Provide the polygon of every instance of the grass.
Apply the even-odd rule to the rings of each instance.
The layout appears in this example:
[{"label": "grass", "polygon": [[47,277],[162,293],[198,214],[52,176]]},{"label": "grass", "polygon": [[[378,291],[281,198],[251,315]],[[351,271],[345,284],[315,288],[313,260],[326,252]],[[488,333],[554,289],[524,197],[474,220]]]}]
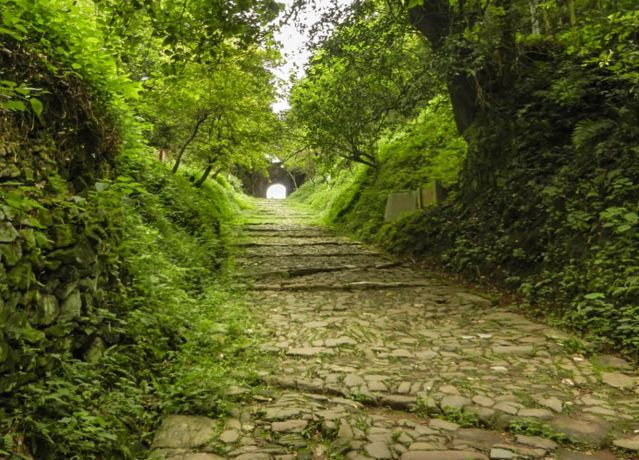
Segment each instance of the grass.
[{"label": "grass", "polygon": [[549,425],[539,420],[527,418],[517,419],[510,422],[506,429],[506,431],[516,434],[520,434],[530,436],[537,436],[552,440],[561,444],[572,444],[571,440],[564,434],[556,430]]},{"label": "grass", "polygon": [[467,411],[463,409],[456,409],[447,407],[443,409],[443,413],[439,418],[455,423],[463,428],[470,428],[483,426],[478,416],[471,412]]}]

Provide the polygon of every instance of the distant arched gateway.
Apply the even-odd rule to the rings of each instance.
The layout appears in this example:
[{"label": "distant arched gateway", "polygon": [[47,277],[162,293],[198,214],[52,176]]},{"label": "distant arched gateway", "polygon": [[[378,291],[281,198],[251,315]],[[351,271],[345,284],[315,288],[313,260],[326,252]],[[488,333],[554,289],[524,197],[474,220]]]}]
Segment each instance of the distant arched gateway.
[{"label": "distant arched gateway", "polygon": [[266,191],[266,199],[285,199],[287,195],[287,187],[281,184],[277,183],[269,186]]},{"label": "distant arched gateway", "polygon": [[246,193],[253,196],[263,198],[269,198],[267,194],[270,187],[276,185],[282,185],[285,189],[285,193],[284,197],[294,192],[305,180],[305,174],[299,171],[288,171],[281,162],[273,162],[268,170],[268,176],[252,172],[239,170],[234,172],[242,182]]}]

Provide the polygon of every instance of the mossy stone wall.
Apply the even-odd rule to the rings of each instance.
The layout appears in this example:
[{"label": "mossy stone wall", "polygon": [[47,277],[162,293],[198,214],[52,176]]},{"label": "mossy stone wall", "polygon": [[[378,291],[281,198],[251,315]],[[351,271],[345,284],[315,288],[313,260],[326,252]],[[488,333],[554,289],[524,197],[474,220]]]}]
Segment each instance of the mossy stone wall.
[{"label": "mossy stone wall", "polygon": [[[121,231],[116,207],[104,206],[96,189],[97,170],[110,171],[109,161],[104,159],[105,167],[96,168],[98,158],[80,145],[68,150],[53,141],[45,129],[30,131],[23,129],[23,115],[1,117],[0,122],[0,250],[0,392],[7,392],[16,386],[44,375],[58,365],[62,354],[69,352],[80,358],[95,357],[104,344],[117,340],[113,319],[119,293],[119,265],[114,251]],[[71,171],[67,165],[80,163],[85,155],[93,158],[85,174],[76,168]]]}]

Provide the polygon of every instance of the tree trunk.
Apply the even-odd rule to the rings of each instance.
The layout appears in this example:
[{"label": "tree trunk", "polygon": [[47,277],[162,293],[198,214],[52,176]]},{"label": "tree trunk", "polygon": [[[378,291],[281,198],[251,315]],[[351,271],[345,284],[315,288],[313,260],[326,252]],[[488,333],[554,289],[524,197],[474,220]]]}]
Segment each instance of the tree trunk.
[{"label": "tree trunk", "polygon": [[529,0],[530,15],[531,21],[531,33],[535,35],[541,35],[541,30],[539,16],[537,0]]},{"label": "tree trunk", "polygon": [[[412,25],[423,35],[427,38],[435,52],[441,51],[448,36],[452,33],[453,19],[453,13],[448,0],[425,0],[423,5],[415,7],[409,10],[409,19]],[[476,84],[471,76],[462,74],[449,76],[447,84],[450,95],[455,121],[459,132],[463,134],[474,120],[478,110]]]},{"label": "tree trunk", "polygon": [[174,174],[176,173],[179,167],[184,153],[189,144],[194,140],[198,133],[199,129],[203,122],[207,119],[210,114],[206,113],[207,114],[200,115],[189,137],[185,141],[181,147],[176,158],[176,161],[172,169],[171,173]]},{"label": "tree trunk", "polygon": [[548,11],[545,7],[542,11],[543,11],[542,15],[545,29],[546,35],[551,35],[554,39],[554,29],[552,26]]},{"label": "tree trunk", "polygon": [[284,171],[288,174],[292,181],[294,190],[295,192],[298,188],[298,185],[294,175],[289,171],[285,168],[284,167]]},{"label": "tree trunk", "polygon": [[[368,155],[356,154],[348,154],[346,155],[342,155],[342,157],[348,160],[358,163],[363,164],[372,168],[376,168],[377,166],[376,160]],[[366,158],[371,158],[370,161]]]},{"label": "tree trunk", "polygon": [[567,0],[567,4],[569,19],[571,27],[575,27],[577,22],[576,9],[575,0]]},{"label": "tree trunk", "polygon": [[476,116],[478,111],[477,96],[478,96],[475,84],[470,76],[460,74],[451,78],[447,85],[451,100],[455,122],[459,133],[463,134],[472,123]]},{"label": "tree trunk", "polygon": [[445,43],[446,38],[450,36],[453,18],[453,13],[448,0],[425,0],[421,6],[414,7],[409,10],[409,19],[412,25],[429,40],[433,50],[438,51],[442,48]]},{"label": "tree trunk", "polygon": [[224,167],[222,166],[221,166],[216,169],[216,170],[211,176],[212,179],[218,178],[216,177],[223,171]]},{"label": "tree trunk", "polygon": [[211,172],[213,168],[214,164],[210,163],[206,168],[203,174],[194,184],[195,187],[201,187],[208,177]]}]

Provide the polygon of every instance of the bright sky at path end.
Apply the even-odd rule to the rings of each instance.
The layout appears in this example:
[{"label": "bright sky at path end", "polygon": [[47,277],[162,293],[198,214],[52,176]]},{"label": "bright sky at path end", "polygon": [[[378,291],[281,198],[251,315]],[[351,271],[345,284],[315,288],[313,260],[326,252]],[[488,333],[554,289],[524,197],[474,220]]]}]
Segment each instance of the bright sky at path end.
[{"label": "bright sky at path end", "polygon": [[[322,12],[326,10],[331,4],[332,0],[313,0],[312,6],[308,6],[298,15],[297,22],[304,24],[306,30],[302,33],[296,25],[296,21],[292,18],[281,29],[275,36],[276,40],[282,44],[283,64],[273,70],[276,76],[286,84],[282,90],[277,101],[273,106],[273,111],[277,113],[286,110],[290,107],[287,98],[290,85],[289,81],[292,73],[298,78],[304,75],[304,67],[310,57],[310,53],[306,48],[306,44],[309,40],[309,28],[321,19]],[[289,11],[294,0],[280,0],[286,7],[284,14]]]}]

